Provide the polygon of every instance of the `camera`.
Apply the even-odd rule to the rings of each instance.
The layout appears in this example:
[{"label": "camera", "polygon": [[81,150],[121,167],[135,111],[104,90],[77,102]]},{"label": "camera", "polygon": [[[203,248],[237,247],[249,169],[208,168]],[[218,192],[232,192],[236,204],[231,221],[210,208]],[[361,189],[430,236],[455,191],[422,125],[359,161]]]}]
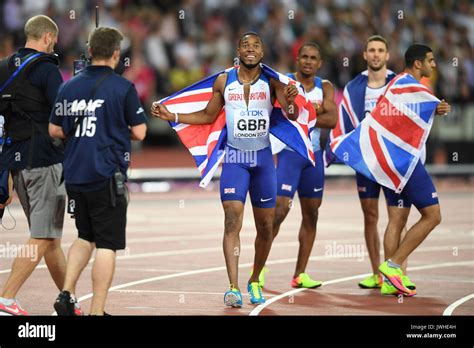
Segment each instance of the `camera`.
[{"label": "camera", "polygon": [[[73,69],[74,76],[75,76],[81,72],[88,66],[92,64],[91,58],[85,57],[87,56],[83,53],[78,60],[74,60]],[[125,70],[125,66],[124,62],[120,59],[117,66],[113,71],[119,75],[122,75]],[[99,26],[99,6],[96,6],[95,11],[95,27],[98,28]]]},{"label": "camera", "polygon": [[74,76],[76,76],[78,74],[88,66],[91,65],[91,59],[87,58],[83,55],[82,54],[79,60],[74,60],[73,71],[74,69]]},{"label": "camera", "polygon": [[[78,60],[74,60],[73,71],[74,69],[74,76],[75,76],[84,70],[87,66],[91,65],[91,60],[90,58],[86,58],[85,55],[81,55],[80,59]],[[122,75],[125,70],[125,66],[121,58],[113,72],[117,73],[118,75]]]}]

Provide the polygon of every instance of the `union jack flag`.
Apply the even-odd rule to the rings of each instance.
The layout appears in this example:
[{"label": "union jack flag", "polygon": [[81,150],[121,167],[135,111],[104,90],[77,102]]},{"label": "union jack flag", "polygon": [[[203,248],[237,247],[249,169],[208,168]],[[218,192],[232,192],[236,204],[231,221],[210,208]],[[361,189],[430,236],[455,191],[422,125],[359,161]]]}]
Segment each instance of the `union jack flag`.
[{"label": "union jack flag", "polygon": [[[216,170],[224,158],[227,135],[225,109],[223,108],[218,115],[215,121],[211,124],[197,125],[169,122],[172,127],[177,133],[181,141],[194,157],[197,166],[201,174],[200,187],[207,186]],[[304,95],[300,94],[295,98],[295,103],[298,107],[299,115],[296,121],[289,120],[281,109],[280,105],[276,101],[270,117],[270,132],[314,165],[315,161],[309,134],[316,124],[316,114],[314,108]],[[203,110],[211,98],[213,86],[216,78],[222,73],[237,68],[232,67],[202,80],[160,101],[162,104],[166,105],[170,112],[187,113]],[[262,72],[268,76],[286,85],[299,83],[290,78],[262,64]]]},{"label": "union jack flag", "polygon": [[409,179],[419,159],[423,147],[429,134],[432,125],[434,112],[440,100],[434,96],[430,90],[419,82],[411,74],[403,73],[396,76],[387,87],[385,93],[381,96],[372,112],[359,123],[355,129],[332,140],[330,145],[333,153],[341,160],[366,177],[380,184],[400,193]]},{"label": "union jack flag", "polygon": [[[329,145],[331,141],[354,130],[365,117],[365,99],[366,89],[368,85],[368,69],[359,74],[345,86],[341,100],[338,109],[338,121],[334,129],[331,129],[329,133],[329,139],[323,157],[326,167],[334,163],[341,163],[333,153]],[[386,85],[397,75],[392,70],[387,69],[386,74]]]}]

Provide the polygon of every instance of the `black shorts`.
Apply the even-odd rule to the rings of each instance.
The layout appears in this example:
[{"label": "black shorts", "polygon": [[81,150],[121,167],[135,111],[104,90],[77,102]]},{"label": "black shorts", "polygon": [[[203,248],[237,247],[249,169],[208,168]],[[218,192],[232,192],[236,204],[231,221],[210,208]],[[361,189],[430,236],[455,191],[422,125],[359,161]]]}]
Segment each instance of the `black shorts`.
[{"label": "black shorts", "polygon": [[127,194],[120,196],[116,196],[116,203],[114,208],[112,205],[112,200],[109,185],[105,188],[98,191],[88,192],[79,192],[67,190],[69,208],[74,205],[73,211],[79,238],[95,243],[97,248],[109,249],[114,251],[124,249],[126,244],[125,232],[126,226],[126,217],[128,201]]}]

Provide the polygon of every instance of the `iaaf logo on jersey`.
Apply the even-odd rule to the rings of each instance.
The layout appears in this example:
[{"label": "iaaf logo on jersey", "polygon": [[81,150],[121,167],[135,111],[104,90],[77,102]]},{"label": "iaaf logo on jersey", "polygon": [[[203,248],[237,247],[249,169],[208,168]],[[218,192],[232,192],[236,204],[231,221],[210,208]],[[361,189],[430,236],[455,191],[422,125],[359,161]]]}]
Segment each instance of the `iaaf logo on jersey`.
[{"label": "iaaf logo on jersey", "polygon": [[55,114],[58,116],[95,116],[95,111],[103,105],[105,101],[102,99],[93,100],[89,100],[87,103],[85,99],[80,100],[75,100],[71,102],[64,100],[55,104]]}]

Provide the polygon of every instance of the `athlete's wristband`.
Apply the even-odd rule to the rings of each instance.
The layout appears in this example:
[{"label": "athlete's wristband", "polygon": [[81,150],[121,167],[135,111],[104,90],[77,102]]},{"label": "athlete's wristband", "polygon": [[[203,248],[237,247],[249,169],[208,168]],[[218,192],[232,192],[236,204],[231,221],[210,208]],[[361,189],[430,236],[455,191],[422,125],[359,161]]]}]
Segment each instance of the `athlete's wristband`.
[{"label": "athlete's wristband", "polygon": [[178,113],[175,112],[174,115],[175,113],[175,123],[178,123],[178,118],[179,120]]}]

